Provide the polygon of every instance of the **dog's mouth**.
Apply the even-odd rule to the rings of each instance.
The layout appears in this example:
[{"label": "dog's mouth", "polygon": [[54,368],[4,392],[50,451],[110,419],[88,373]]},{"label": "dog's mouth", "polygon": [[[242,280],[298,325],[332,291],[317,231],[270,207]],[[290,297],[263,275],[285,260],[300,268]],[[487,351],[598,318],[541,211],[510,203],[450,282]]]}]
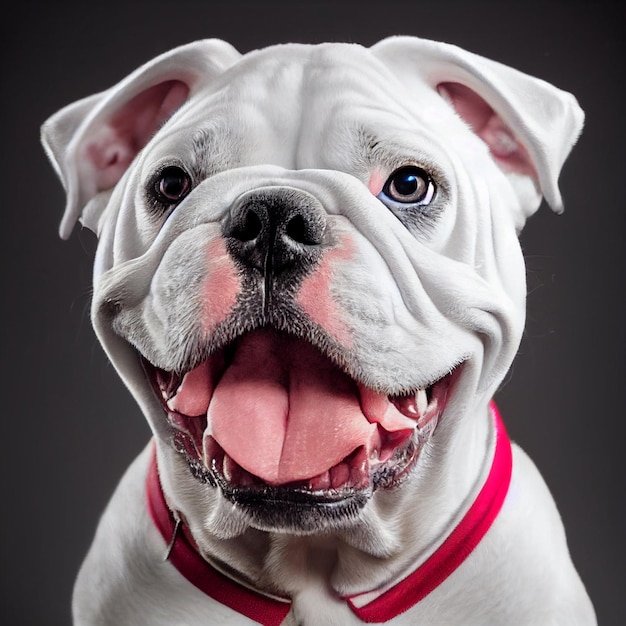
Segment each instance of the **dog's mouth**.
[{"label": "dog's mouth", "polygon": [[228,499],[255,515],[262,505],[275,524],[273,509],[278,503],[282,511],[292,505],[301,513],[311,506],[331,508],[334,512],[343,505],[351,512],[358,510],[376,489],[394,489],[408,476],[425,444],[432,435],[443,412],[456,370],[419,389],[396,395],[378,392],[353,379],[320,350],[307,341],[273,329],[263,328],[240,337],[182,375],[146,365],[146,371],[161,401],[172,429],[174,447],[184,455],[194,475],[200,480],[220,488]]}]

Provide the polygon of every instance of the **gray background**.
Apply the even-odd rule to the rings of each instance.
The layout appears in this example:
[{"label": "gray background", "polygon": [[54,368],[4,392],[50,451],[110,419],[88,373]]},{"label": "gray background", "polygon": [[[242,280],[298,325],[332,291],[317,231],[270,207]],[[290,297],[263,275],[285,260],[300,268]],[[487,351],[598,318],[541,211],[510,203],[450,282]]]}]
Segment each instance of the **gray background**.
[{"label": "gray background", "polygon": [[601,625],[626,625],[624,562],[625,489],[623,392],[625,387],[624,330],[624,149],[624,10],[611,3],[549,2],[381,2],[376,3],[324,2],[228,2],[20,4],[0,19],[2,77],[2,192],[2,374],[4,403],[1,457],[3,480],[1,618],[3,624],[68,625],[72,581],[92,536],[99,515],[126,466],[150,437],[147,426],[95,340],[88,317],[93,236],[77,229],[67,243],[56,237],[64,200],[61,188],[38,143],[38,125],[61,106],[107,87],[156,54],[197,38],[222,37],[244,51],[275,42],[342,40],[369,45],[389,34],[411,34],[452,42],[541,77],[576,94],[587,115],[587,126],[560,179],[567,211],[559,218],[543,207],[529,223],[521,238],[528,265],[528,324],[520,353],[497,398],[512,436],[531,454],[552,490],[566,524],[572,556],[596,606]]}]

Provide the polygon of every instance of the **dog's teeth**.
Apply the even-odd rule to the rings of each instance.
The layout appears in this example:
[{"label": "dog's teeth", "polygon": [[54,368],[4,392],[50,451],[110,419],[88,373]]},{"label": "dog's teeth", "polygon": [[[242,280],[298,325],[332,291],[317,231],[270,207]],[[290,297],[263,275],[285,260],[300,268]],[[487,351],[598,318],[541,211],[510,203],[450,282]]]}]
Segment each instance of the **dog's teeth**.
[{"label": "dog's teeth", "polygon": [[427,391],[424,389],[419,389],[414,395],[402,396],[398,396],[391,398],[391,401],[402,414],[412,419],[417,420],[424,415],[427,410],[429,404]]},{"label": "dog's teeth", "polygon": [[425,389],[420,389],[417,393],[415,397],[417,411],[420,416],[424,415],[427,409],[428,405],[428,399],[427,394]]},{"label": "dog's teeth", "polygon": [[231,483],[235,482],[236,474],[238,474],[238,467],[235,461],[229,456],[225,454],[223,461],[223,469],[222,467],[223,474],[226,480]]},{"label": "dog's teeth", "polygon": [[167,372],[163,370],[156,370],[156,378],[162,397],[166,402],[174,396],[180,384],[180,378],[172,372]]}]

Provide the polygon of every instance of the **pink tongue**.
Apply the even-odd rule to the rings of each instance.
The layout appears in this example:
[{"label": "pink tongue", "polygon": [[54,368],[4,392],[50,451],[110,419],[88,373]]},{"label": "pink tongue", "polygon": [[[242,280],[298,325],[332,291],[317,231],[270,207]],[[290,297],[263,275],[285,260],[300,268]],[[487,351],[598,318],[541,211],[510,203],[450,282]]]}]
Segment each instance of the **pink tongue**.
[{"label": "pink tongue", "polygon": [[[283,484],[315,477],[330,469],[360,446],[364,446],[368,452],[381,446],[378,425],[367,419],[361,409],[357,385],[309,344],[269,330],[260,330],[245,336],[239,343],[232,363],[225,372],[215,390],[209,406],[208,417],[211,434],[231,458],[250,473],[271,484]],[[390,430],[406,430],[414,427],[414,422],[405,418],[395,421]]]}]

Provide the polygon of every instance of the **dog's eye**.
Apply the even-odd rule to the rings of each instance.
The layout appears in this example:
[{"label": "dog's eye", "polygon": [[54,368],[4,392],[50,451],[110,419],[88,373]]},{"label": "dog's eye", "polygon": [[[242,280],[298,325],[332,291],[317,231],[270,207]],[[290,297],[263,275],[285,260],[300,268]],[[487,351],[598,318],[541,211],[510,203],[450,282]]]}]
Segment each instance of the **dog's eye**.
[{"label": "dog's eye", "polygon": [[162,171],[154,183],[154,189],[159,200],[166,204],[174,204],[180,202],[189,192],[191,188],[191,180],[189,175],[181,168],[177,166],[169,166]]},{"label": "dog's eye", "polygon": [[401,167],[391,174],[378,197],[387,204],[390,202],[394,204],[411,205],[423,206],[429,204],[432,200],[435,194],[436,188],[430,176],[422,169],[413,165]]}]

